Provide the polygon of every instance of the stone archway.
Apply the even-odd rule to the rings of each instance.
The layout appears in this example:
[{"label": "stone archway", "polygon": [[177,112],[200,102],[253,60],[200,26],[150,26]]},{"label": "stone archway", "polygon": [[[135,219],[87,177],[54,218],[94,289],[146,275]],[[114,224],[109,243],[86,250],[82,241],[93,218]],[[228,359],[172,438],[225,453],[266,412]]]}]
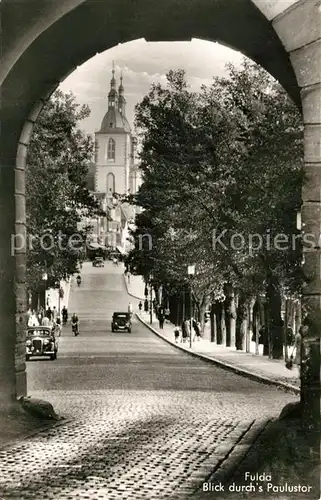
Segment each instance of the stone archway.
[{"label": "stone archway", "polygon": [[[25,190],[24,175],[28,143],[36,120],[45,102],[61,81],[79,65],[97,53],[124,42],[143,37],[148,41],[174,41],[189,40],[194,37],[220,42],[237,49],[260,64],[279,80],[295,101],[302,108],[305,126],[305,158],[307,182],[303,190],[302,218],[308,232],[313,233],[318,240],[320,229],[320,171],[321,165],[320,142],[320,115],[321,87],[319,65],[321,58],[320,17],[320,0],[190,0],[186,3],[179,0],[149,1],[141,0],[56,0],[52,2],[3,0],[1,4],[3,50],[0,74],[1,91],[0,180],[0,273],[1,279],[0,302],[0,372],[1,384],[0,409],[10,406],[18,396],[26,394],[26,381],[24,353],[25,272],[25,247],[12,252],[12,235],[19,234],[25,238]],[[317,248],[305,254],[305,270],[310,274],[311,280],[305,291],[306,302],[310,303],[313,310],[320,309],[321,285],[320,250]]]}]

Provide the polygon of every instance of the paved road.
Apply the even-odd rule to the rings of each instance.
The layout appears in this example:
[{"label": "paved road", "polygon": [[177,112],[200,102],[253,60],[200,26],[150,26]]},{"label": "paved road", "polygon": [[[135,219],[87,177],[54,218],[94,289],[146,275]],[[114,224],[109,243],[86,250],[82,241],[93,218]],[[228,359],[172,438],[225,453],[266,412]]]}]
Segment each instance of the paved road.
[{"label": "paved road", "polygon": [[126,294],[121,268],[108,263],[105,268],[93,268],[88,264],[84,265],[82,287],[72,286],[69,311],[77,313],[80,319],[80,336],[75,338],[67,326],[62,333],[57,361],[30,361],[27,365],[29,394],[51,401],[58,412],[71,419],[66,424],[23,441],[0,453],[1,470],[0,495],[4,498],[63,500],[77,498],[113,500],[123,499],[144,500],[186,498],[200,485],[256,418],[276,415],[294,397],[278,390],[243,378],[193,358],[166,344],[135,320],[131,333],[112,333],[110,329],[111,313],[116,310],[126,310],[130,300],[136,308],[137,302]]}]

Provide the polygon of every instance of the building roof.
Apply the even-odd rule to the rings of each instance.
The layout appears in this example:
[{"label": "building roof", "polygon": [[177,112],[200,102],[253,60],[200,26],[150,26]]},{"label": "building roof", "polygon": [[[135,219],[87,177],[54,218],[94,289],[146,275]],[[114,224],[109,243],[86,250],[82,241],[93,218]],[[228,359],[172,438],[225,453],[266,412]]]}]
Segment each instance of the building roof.
[{"label": "building roof", "polygon": [[131,129],[128,121],[126,117],[115,107],[109,107],[102,121],[101,127],[99,133],[107,134],[124,133],[131,133]]}]

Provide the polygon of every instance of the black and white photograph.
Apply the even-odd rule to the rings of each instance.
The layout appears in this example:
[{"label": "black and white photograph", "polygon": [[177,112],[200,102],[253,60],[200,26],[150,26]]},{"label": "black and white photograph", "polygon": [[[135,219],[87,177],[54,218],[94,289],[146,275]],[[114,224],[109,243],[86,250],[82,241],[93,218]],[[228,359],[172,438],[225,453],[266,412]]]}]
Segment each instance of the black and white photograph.
[{"label": "black and white photograph", "polygon": [[0,0],[0,500],[320,500],[321,166],[321,0]]}]

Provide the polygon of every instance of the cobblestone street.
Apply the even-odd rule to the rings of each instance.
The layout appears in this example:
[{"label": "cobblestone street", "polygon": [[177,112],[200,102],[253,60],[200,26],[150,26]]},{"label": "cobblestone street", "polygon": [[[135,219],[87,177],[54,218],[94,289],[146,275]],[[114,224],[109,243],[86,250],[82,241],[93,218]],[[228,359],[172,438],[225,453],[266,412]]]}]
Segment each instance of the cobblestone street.
[{"label": "cobblestone street", "polygon": [[[295,400],[294,396],[236,375],[189,356],[166,344],[141,324],[134,320],[132,333],[110,333],[110,320],[113,310],[126,311],[130,299],[125,290],[121,269],[106,263],[106,268],[94,269],[88,264],[84,265],[82,286],[76,289],[72,284],[69,306],[70,315],[75,310],[80,318],[80,337],[74,338],[68,326],[62,333],[57,361],[32,361],[27,364],[29,395],[50,401],[57,412],[67,419],[63,424],[23,440],[19,440],[0,452],[1,471],[0,496],[6,499],[49,499],[64,500],[77,498],[100,499],[187,499],[214,470],[256,419],[276,416],[287,402]],[[208,498],[216,498],[213,492]]]}]

